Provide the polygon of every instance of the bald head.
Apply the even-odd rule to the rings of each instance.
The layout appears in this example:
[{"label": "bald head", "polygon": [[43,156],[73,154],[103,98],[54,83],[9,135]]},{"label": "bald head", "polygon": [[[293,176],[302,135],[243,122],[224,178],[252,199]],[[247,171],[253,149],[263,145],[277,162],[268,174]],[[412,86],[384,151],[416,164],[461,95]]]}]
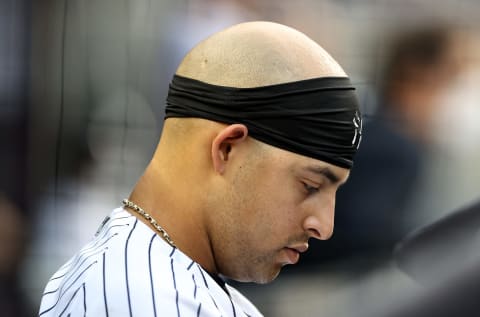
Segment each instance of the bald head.
[{"label": "bald head", "polygon": [[[199,118],[224,124],[242,124],[246,128],[244,132],[254,139],[278,148],[348,168],[352,166],[352,160],[359,143],[360,117],[356,95],[348,77],[335,60],[321,47],[302,33],[283,25],[267,22],[251,22],[233,26],[206,39],[190,51],[181,63],[171,83],[167,102],[164,131],[170,128],[170,119],[177,118],[181,126],[184,118]],[[192,142],[190,129],[184,129],[187,133],[186,142]]]},{"label": "bald head", "polygon": [[336,76],[345,77],[345,73],[336,61],[320,46],[302,33],[286,26],[269,22],[249,22],[236,25],[213,35],[200,43],[187,54],[176,71],[177,75],[194,79],[216,85],[243,88],[264,86],[319,77]]}]

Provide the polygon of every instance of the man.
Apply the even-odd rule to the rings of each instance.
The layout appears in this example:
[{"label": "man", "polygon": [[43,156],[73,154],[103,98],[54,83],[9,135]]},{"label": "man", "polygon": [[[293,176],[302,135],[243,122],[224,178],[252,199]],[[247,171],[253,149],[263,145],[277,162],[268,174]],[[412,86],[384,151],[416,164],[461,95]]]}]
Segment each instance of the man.
[{"label": "man", "polygon": [[361,136],[361,122],[354,90],[341,67],[317,44],[298,31],[275,23],[253,22],[237,25],[218,33],[203,41],[187,54],[173,78],[167,100],[166,117],[161,138],[152,160],[122,209],[115,209],[97,233],[96,238],[57,272],[46,286],[40,310],[40,316],[66,315],[121,316],[261,316],[252,304],[219,277],[224,276],[235,280],[265,283],[275,279],[283,265],[296,263],[301,253],[307,250],[309,238],[328,239],[332,234],[336,190],[348,177]]}]

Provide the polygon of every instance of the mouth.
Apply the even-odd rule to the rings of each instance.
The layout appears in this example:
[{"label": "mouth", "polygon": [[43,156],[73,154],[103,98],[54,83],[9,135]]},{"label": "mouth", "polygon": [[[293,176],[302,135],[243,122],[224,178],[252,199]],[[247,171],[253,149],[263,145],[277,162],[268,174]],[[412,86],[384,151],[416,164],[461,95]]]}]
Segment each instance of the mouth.
[{"label": "mouth", "polygon": [[289,264],[296,264],[298,261],[300,256],[299,252],[295,249],[290,248],[286,247],[287,248],[284,248],[286,255],[287,260],[284,265]]},{"label": "mouth", "polygon": [[289,247],[285,247],[284,249],[288,260],[285,264],[295,264],[299,261],[300,255],[300,253],[307,251],[308,247],[308,243],[305,243],[301,244]]}]

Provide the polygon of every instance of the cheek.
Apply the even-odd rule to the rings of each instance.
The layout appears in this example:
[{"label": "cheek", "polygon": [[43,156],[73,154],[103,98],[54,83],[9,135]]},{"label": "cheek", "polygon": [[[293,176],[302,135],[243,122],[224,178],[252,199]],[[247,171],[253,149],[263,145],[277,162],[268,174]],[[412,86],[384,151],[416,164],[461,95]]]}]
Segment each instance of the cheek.
[{"label": "cheek", "polygon": [[248,233],[257,244],[265,242],[271,245],[275,242],[280,244],[293,233],[298,232],[299,224],[301,216],[301,203],[303,199],[303,194],[293,179],[285,175],[281,175],[278,169],[275,171],[266,168],[253,171],[247,169],[237,176],[231,188],[231,212],[237,231],[243,231],[243,235]]},{"label": "cheek", "polygon": [[251,187],[247,196],[240,193],[233,198],[233,203],[230,211],[232,215],[232,224],[234,233],[239,244],[248,249],[263,249],[266,244],[270,244],[270,240],[277,234],[274,229],[278,227],[277,222],[280,214],[279,210],[280,206],[276,201],[259,187]]},{"label": "cheek", "polygon": [[280,244],[282,244],[293,234],[297,233],[298,231],[301,213],[295,198],[291,193],[278,191],[277,193],[269,192],[270,194],[257,197],[259,201],[256,205],[256,213],[252,223],[253,230],[258,230],[257,234],[261,235],[260,240],[264,242],[270,247]]}]

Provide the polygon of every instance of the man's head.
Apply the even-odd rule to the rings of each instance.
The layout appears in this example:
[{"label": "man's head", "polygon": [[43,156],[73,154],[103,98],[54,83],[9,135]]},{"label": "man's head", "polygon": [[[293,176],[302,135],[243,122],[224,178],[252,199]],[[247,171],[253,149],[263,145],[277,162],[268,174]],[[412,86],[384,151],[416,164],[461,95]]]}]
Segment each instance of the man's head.
[{"label": "man's head", "polygon": [[[178,194],[178,204],[194,212],[181,222],[191,222],[196,234],[204,234],[211,256],[197,255],[206,262],[200,263],[207,269],[241,281],[268,282],[275,278],[283,265],[296,263],[299,253],[308,249],[308,238],[327,239],[332,235],[336,189],[349,177],[349,155],[343,156],[337,152],[356,150],[360,121],[351,112],[349,99],[342,99],[344,87],[313,87],[318,83],[304,80],[327,77],[347,77],[342,69],[324,49],[300,32],[279,24],[264,22],[252,22],[234,26],[210,37],[191,50],[180,64],[176,74],[182,81],[174,87],[178,98],[168,97],[169,108],[181,106],[179,111],[168,109],[161,141],[152,162],[163,175],[170,175],[169,188]],[[333,105],[322,104],[321,95],[305,96],[307,90],[319,94],[328,93]],[[326,147],[318,150],[317,131],[324,131]],[[270,103],[270,87],[274,87],[278,100]],[[344,118],[348,111],[348,118],[330,130],[330,124]],[[313,101],[305,104],[302,99],[319,97]],[[174,240],[181,239],[179,233],[171,234]],[[189,112],[195,110],[202,114],[189,116]],[[188,246],[177,243],[188,254]],[[287,104],[277,105],[284,100],[289,100]]]},{"label": "man's head", "polygon": [[383,77],[382,97],[386,107],[394,111],[397,120],[402,119],[403,130],[415,139],[427,141],[431,138],[431,121],[439,110],[444,95],[457,79],[466,66],[465,60],[467,48],[467,36],[447,25],[434,25],[425,28],[403,31],[396,36],[392,37]]}]

